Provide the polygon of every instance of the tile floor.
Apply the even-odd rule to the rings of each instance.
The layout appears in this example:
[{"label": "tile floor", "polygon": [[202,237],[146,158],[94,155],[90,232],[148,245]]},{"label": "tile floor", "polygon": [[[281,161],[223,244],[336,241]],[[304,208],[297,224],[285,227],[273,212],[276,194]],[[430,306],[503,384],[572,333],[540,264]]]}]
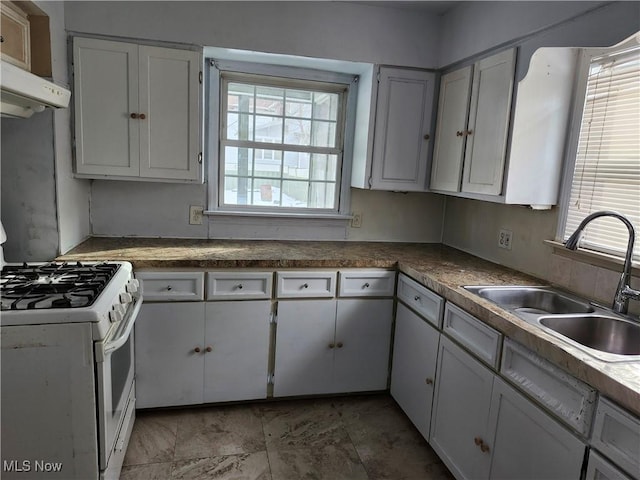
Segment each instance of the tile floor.
[{"label": "tile floor", "polygon": [[268,402],[251,404],[142,412],[138,413],[120,480],[183,479],[264,480],[437,480],[454,478],[388,394]]}]

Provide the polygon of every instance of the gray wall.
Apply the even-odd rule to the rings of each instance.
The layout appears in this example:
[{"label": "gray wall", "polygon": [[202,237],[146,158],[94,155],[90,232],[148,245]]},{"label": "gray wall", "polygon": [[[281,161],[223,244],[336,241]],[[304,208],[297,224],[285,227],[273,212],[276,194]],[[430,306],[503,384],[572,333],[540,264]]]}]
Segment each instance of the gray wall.
[{"label": "gray wall", "polygon": [[[71,164],[70,110],[47,110],[28,119],[1,119],[2,145],[1,169],[2,173],[1,216],[8,237],[4,252],[8,261],[46,261],[71,248],[83,240],[90,234],[89,214],[89,182],[72,179]],[[60,2],[42,2],[37,5],[49,15],[51,36],[53,81],[62,85],[68,85],[67,70],[66,37],[64,26],[64,5]]]},{"label": "gray wall", "polygon": [[[502,205],[457,198],[447,197],[445,219],[442,242],[478,256],[562,284],[564,279],[558,272],[558,265],[568,264],[554,256],[551,247],[544,244],[544,240],[554,239],[558,220],[558,207],[548,211],[534,211],[521,207]],[[521,51],[531,52],[540,46],[603,46],[612,45],[626,38],[640,29],[640,2],[617,2],[594,10],[562,24],[533,35],[521,43]],[[455,62],[466,56],[506,41],[506,37],[499,32],[512,32],[512,26],[500,12],[502,5],[487,5],[486,11],[480,8],[478,4],[472,4],[462,9],[456,9],[447,18],[444,37],[451,39],[449,45],[457,56],[452,56],[447,52],[445,63]],[[531,19],[531,28],[522,31],[533,30],[540,27],[539,18],[544,17],[549,22],[547,5],[532,2],[532,6],[523,6],[522,16]],[[497,243],[500,227],[512,230],[514,235],[512,250],[508,251],[498,247]],[[493,32],[477,41],[476,46],[464,41],[458,42],[453,40],[459,35],[463,38],[470,32],[477,34],[481,31]],[[576,9],[570,5],[556,7],[564,15]],[[505,5],[505,12],[514,12],[515,5]],[[567,278],[564,287],[571,288],[576,284]],[[513,21],[522,26],[523,19],[514,17]],[[573,260],[570,265],[580,268],[579,262]],[[586,295],[588,291],[579,291]]]},{"label": "gray wall", "polygon": [[[125,9],[120,2],[71,2],[66,5],[66,26],[69,31],[234,48],[335,59],[410,66],[433,67],[437,66],[437,39],[439,35],[440,18],[423,12],[352,3],[322,2],[127,2]],[[194,226],[188,224],[189,205],[206,205],[206,185],[195,186],[154,183],[94,181],[92,186],[91,211],[93,234],[115,236],[125,235],[185,237],[200,238],[224,236],[222,225],[228,223],[227,219],[211,218],[210,225]],[[436,195],[426,194],[405,196],[353,190],[352,210],[362,212],[363,224],[361,229],[347,229],[347,238],[354,240],[425,241],[440,242],[444,200]],[[278,234],[297,239],[300,231],[280,228]],[[249,230],[256,236],[260,236],[260,229],[255,220]],[[313,238],[318,238],[318,230],[306,229]],[[272,237],[272,229],[264,229],[264,236]],[[423,216],[420,221],[415,221],[414,214]]]}]

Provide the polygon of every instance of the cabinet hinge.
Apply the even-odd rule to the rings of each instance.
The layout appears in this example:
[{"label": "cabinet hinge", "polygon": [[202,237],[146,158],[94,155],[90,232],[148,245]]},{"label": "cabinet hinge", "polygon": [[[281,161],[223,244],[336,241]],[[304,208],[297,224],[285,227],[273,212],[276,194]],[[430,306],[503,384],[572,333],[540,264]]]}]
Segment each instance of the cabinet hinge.
[{"label": "cabinet hinge", "polygon": [[372,186],[372,178],[371,175],[368,179],[368,185],[370,189]]},{"label": "cabinet hinge", "polygon": [[198,163],[201,164],[202,164],[202,152],[199,152],[198,157]]},{"label": "cabinet hinge", "polygon": [[274,385],[274,374],[275,373],[271,372],[267,375],[267,384],[270,385]]},{"label": "cabinet hinge", "polygon": [[380,80],[380,71],[378,68],[378,71],[376,73],[376,79],[379,84]]},{"label": "cabinet hinge", "polygon": [[277,313],[275,312],[271,312],[270,314],[269,323],[272,324],[277,324]]},{"label": "cabinet hinge", "polygon": [[203,73],[201,70],[199,73],[199,83],[202,84],[203,82]]}]

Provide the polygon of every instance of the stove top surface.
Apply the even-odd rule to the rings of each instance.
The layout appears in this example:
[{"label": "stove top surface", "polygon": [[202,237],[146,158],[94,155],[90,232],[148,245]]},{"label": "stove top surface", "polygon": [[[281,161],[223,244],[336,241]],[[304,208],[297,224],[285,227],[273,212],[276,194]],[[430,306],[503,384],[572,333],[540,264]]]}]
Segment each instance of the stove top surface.
[{"label": "stove top surface", "polygon": [[121,266],[117,263],[69,263],[52,262],[41,264],[4,265],[0,275],[0,298],[2,311],[13,310],[34,310],[47,309],[78,308],[91,306]]}]

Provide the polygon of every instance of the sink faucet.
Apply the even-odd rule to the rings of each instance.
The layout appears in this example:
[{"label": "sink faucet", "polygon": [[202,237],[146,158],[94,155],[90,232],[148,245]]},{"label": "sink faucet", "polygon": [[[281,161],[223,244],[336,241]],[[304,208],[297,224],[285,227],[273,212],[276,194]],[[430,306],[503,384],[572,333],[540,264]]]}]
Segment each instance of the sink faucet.
[{"label": "sink faucet", "polygon": [[611,211],[599,211],[591,214],[584,218],[574,233],[569,237],[565,243],[565,247],[571,250],[576,250],[584,229],[588,223],[597,218],[605,216],[613,217],[622,221],[629,230],[628,242],[622,274],[617,287],[612,306],[612,310],[618,313],[627,314],[629,299],[640,300],[640,291],[630,288],[632,256],[635,239],[635,230],[633,224],[624,216],[618,213]]}]

